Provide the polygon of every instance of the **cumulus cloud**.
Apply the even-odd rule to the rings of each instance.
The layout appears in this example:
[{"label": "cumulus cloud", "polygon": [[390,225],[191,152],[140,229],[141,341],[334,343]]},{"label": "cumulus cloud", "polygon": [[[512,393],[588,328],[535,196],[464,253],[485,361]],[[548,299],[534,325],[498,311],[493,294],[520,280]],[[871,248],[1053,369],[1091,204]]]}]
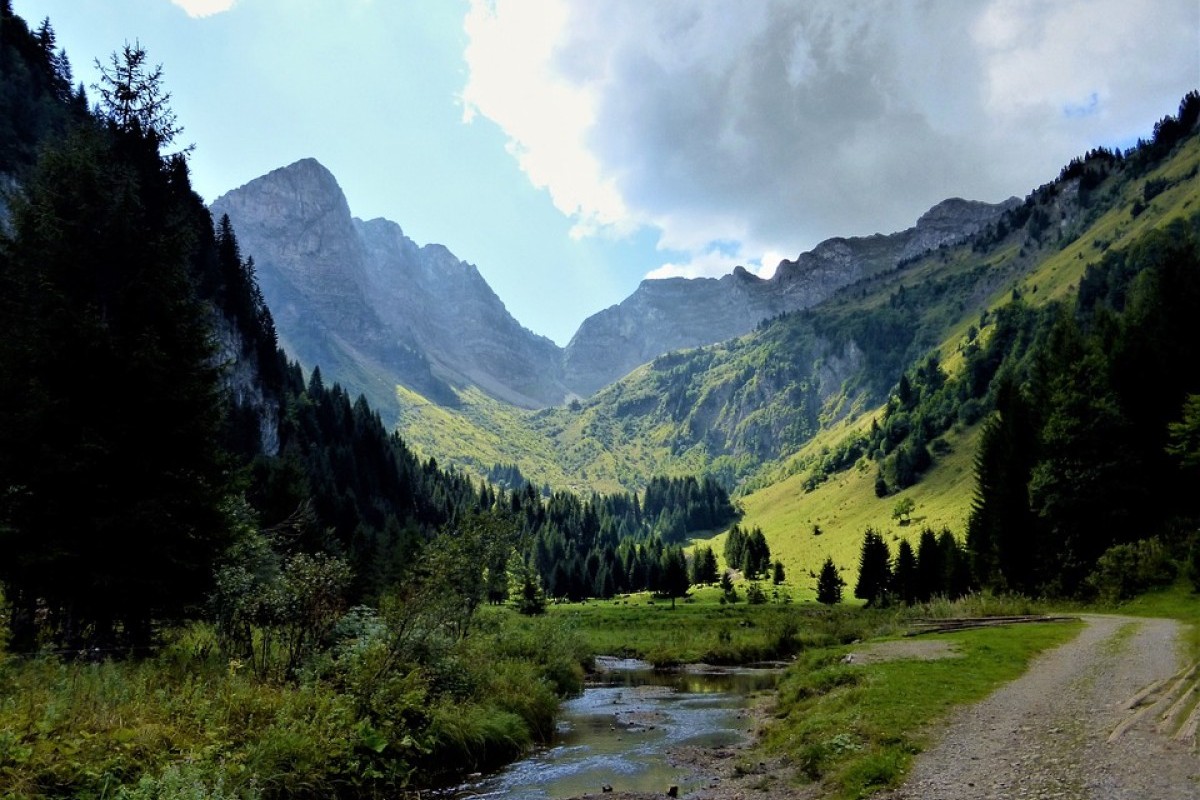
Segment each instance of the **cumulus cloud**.
[{"label": "cumulus cloud", "polygon": [[230,10],[238,0],[170,0],[173,4],[183,9],[191,18],[202,18]]},{"label": "cumulus cloud", "polygon": [[976,3],[670,1],[474,0],[466,21],[468,78],[462,97],[466,119],[485,115],[507,132],[510,150],[532,182],[548,191],[556,206],[576,221],[576,234],[625,233],[647,225],[659,231],[659,247],[673,254],[654,276],[721,274],[740,261],[768,275],[781,252],[792,257],[827,237],[897,230],[909,226],[928,207],[949,196],[998,201],[1049,180],[1068,159],[1098,144],[1112,145],[1146,131],[1195,84],[1200,9],[1193,0],[1174,0],[1149,7],[1120,0],[993,0]]}]

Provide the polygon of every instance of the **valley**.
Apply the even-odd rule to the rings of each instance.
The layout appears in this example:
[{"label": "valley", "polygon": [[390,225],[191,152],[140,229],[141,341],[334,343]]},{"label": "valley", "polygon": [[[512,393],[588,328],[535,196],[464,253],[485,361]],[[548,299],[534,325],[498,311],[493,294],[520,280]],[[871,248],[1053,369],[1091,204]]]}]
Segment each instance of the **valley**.
[{"label": "valley", "polygon": [[[204,203],[162,77],[136,40],[97,64],[97,84],[77,87],[49,20],[33,27],[0,0],[0,185],[5,186],[0,224],[0,524],[0,795],[20,800],[107,798],[138,800],[420,797],[454,786],[504,797],[657,796],[675,781],[691,799],[1001,796],[1013,787],[1078,796],[1187,797],[1198,773],[1194,674],[1200,655],[1200,342],[1200,92],[1192,90],[1136,144],[1081,153],[1044,184],[998,204],[946,198],[895,233],[828,238],[763,278],[738,265],[720,277],[644,279],[625,299],[586,318],[564,347],[524,327],[474,266],[439,244],[417,244],[396,221],[356,218],[337,177],[317,159],[301,157]],[[572,727],[596,729],[585,758],[603,769],[550,787],[545,749]],[[774,671],[749,699],[707,703],[687,676],[754,666]],[[644,663],[658,689],[595,689],[604,667],[630,658]],[[672,767],[624,785],[620,760]]]}]

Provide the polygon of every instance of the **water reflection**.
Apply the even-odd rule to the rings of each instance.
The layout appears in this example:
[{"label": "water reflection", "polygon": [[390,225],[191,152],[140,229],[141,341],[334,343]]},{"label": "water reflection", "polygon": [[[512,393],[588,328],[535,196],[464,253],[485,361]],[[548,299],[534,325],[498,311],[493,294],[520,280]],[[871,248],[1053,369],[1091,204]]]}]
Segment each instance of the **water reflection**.
[{"label": "water reflection", "polygon": [[555,740],[544,749],[494,775],[458,788],[454,797],[510,798],[514,800],[554,800],[599,791],[607,784],[619,791],[661,792],[676,783],[684,793],[698,787],[698,779],[666,763],[665,751],[684,746],[722,747],[742,742],[749,726],[744,712],[751,692],[773,687],[779,673],[772,669],[720,669],[700,668],[658,673],[642,662],[601,658],[599,671],[581,696],[564,703]]}]

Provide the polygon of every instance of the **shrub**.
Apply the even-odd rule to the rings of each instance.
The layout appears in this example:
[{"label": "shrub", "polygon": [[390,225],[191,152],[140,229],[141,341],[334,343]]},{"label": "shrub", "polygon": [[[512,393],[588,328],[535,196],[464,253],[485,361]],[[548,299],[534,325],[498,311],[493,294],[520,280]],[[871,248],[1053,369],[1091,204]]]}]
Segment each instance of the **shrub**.
[{"label": "shrub", "polygon": [[1116,545],[1108,549],[1099,559],[1094,570],[1087,580],[1087,586],[1102,599],[1109,602],[1117,602],[1129,599],[1150,588],[1171,583],[1176,576],[1176,569],[1166,549],[1156,537],[1127,544]]}]

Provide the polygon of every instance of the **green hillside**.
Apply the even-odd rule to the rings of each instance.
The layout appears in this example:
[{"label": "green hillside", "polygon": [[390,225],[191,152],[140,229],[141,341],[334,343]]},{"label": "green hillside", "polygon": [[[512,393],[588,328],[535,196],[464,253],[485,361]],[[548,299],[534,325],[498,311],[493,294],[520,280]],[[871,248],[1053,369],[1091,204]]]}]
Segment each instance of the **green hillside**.
[{"label": "green hillside", "polygon": [[[874,489],[874,468],[865,458],[808,493],[803,484],[812,465],[850,435],[864,431],[883,410],[878,408],[823,432],[791,459],[764,473],[759,482],[765,486],[740,499],[746,514],[742,524],[761,526],[775,556],[782,559],[791,576],[815,571],[826,556],[831,556],[848,578],[855,574],[863,530],[870,526],[887,532],[886,539],[907,538],[913,544],[922,527],[948,527],[960,537],[964,534],[975,487],[973,460],[979,440],[980,425],[956,426],[945,438],[951,447],[915,485],[895,495],[877,499]],[[1148,232],[1195,216],[1200,209],[1200,142],[1193,133],[1161,164],[1139,176],[1120,176],[1105,188],[1111,201],[1084,217],[1078,233],[1060,249],[1054,247],[1017,281],[997,289],[989,297],[987,307],[991,313],[1010,300],[1013,288],[1033,307],[1074,296],[1086,268],[1099,262],[1108,251],[1120,250]],[[949,326],[939,347],[943,365],[952,376],[962,367],[962,342],[971,317]],[[891,516],[896,499],[910,496],[917,505],[910,525],[900,526]],[[1147,185],[1159,188],[1149,205],[1135,215],[1130,211],[1147,195]],[[1012,257],[1012,246],[991,257],[996,267]],[[814,578],[801,587],[805,596],[813,596]],[[984,325],[979,337],[986,340],[992,330]],[[872,302],[869,297],[858,300],[860,309]],[[813,525],[819,525],[823,535],[812,536]],[[717,537],[718,552],[723,537]]]},{"label": "green hillside", "polygon": [[[884,415],[886,399],[901,371],[930,352],[937,354],[945,374],[953,379],[963,369],[971,338],[984,347],[994,334],[995,313],[1017,293],[1033,308],[1074,295],[1085,269],[1143,234],[1200,211],[1200,141],[1194,133],[1154,161],[1113,165],[1091,157],[1032,194],[1017,222],[846,288],[818,308],[771,321],[745,337],[710,347],[662,356],[584,402],[538,412],[519,411],[476,392],[464,392],[462,410],[449,411],[412,394],[402,395],[404,436],[420,451],[445,456],[481,475],[494,463],[516,463],[534,483],[606,491],[639,488],[650,474],[711,474],[742,487],[746,525],[760,526],[803,597],[813,593],[809,575],[827,555],[849,572],[856,566],[862,531],[870,525],[892,537],[915,538],[925,525],[963,535],[974,486],[972,463],[980,433],[977,414],[955,422],[943,436],[931,466],[916,484],[881,499],[875,495],[876,464],[867,456],[812,489],[812,478],[852,436],[863,436]],[[918,507],[910,524],[900,527],[891,512],[900,497],[911,497]]]}]

